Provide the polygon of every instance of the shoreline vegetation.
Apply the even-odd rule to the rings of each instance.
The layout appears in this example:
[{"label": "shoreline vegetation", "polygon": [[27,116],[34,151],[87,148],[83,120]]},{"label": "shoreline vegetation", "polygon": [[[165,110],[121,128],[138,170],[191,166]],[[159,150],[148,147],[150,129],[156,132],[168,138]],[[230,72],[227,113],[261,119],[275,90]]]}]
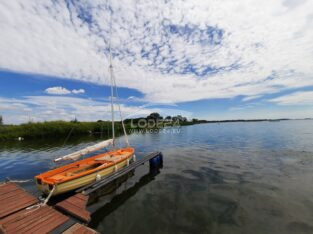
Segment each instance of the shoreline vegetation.
[{"label": "shoreline vegetation", "polygon": [[[60,138],[66,139],[75,136],[98,135],[102,137],[104,136],[109,138],[112,134],[111,121],[105,121],[99,120],[95,122],[81,122],[77,120],[69,121],[59,121],[37,122],[36,123],[30,122],[18,125],[4,125],[2,117],[0,115],[0,141],[25,140],[33,139]],[[179,115],[172,117],[167,115],[164,119],[159,113],[151,113],[150,115],[144,118],[125,119],[124,121],[126,129],[129,133],[133,129],[155,129],[167,127],[177,127],[197,124],[210,123],[248,122],[277,121],[290,120],[288,119],[256,119],[246,120],[242,119],[236,120],[219,120],[213,121],[193,119],[189,120],[186,118]],[[122,134],[122,126],[120,121],[115,121],[115,130],[117,135]]]}]

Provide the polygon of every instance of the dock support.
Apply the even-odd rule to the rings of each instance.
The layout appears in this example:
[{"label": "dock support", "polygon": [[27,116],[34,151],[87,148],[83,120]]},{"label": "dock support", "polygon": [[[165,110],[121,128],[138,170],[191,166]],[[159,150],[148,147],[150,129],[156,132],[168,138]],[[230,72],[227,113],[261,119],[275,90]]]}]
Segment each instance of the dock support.
[{"label": "dock support", "polygon": [[162,167],[163,165],[163,158],[162,153],[160,153],[155,157],[150,159],[149,162],[150,168],[154,169],[157,168]]}]

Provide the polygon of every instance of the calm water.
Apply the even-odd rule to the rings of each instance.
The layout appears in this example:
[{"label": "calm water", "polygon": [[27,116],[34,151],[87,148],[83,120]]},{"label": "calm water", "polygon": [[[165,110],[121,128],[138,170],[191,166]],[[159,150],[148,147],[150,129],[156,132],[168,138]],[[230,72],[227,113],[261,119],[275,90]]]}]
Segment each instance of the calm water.
[{"label": "calm water", "polygon": [[[164,166],[157,175],[148,173],[148,165],[143,166],[127,177],[96,195],[89,208],[93,213],[91,226],[102,233],[263,233],[313,233],[313,120],[295,121],[240,123],[206,124],[183,127],[178,130],[168,130],[157,133],[135,133],[130,136],[130,141],[136,149],[137,158],[142,157],[145,153],[158,150],[162,151],[164,156]],[[19,142],[0,146],[0,178],[28,179],[52,166],[51,159],[55,157],[89,145],[94,139],[75,140],[65,145],[61,142]],[[23,183],[24,187],[33,193],[37,193],[32,183]]]}]

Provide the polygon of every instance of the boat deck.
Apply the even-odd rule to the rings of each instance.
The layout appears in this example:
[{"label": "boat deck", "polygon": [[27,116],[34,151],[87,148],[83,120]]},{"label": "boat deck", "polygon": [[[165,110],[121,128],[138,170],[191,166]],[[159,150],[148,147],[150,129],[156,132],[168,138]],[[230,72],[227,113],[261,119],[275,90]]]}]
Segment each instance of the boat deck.
[{"label": "boat deck", "polygon": [[[39,233],[97,233],[97,232],[83,225],[78,223],[71,217],[63,214],[52,207],[47,205],[45,206],[33,206],[40,201],[36,198],[14,183],[8,182],[10,183],[0,184],[0,233]],[[79,204],[84,204],[81,198],[82,202]],[[77,197],[73,199],[78,199]]]}]

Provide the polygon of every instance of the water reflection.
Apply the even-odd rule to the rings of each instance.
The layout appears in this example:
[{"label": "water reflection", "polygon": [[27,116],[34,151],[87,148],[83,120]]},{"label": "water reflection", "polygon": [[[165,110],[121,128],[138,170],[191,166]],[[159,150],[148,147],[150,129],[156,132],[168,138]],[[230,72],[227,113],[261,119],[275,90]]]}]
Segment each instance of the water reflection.
[{"label": "water reflection", "polygon": [[[313,121],[294,121],[242,123],[208,124],[183,127],[177,133],[135,133],[130,136],[130,142],[136,149],[136,155],[138,160],[150,151],[161,151],[164,156],[164,167],[158,176],[150,175],[148,166],[139,167],[136,171],[95,195],[88,207],[94,213],[92,217],[92,226],[100,232],[121,233],[259,233],[313,233],[313,169]],[[63,142],[40,142],[32,143],[20,142],[0,146],[0,179],[8,176],[13,179],[26,179],[48,169],[52,158],[62,155],[95,142],[99,139],[84,139],[63,146]],[[22,184],[33,193],[37,193],[32,183]]]},{"label": "water reflection", "polygon": [[[149,183],[154,180],[156,175],[160,173],[160,168],[150,168],[149,172],[141,177],[136,183],[124,184],[130,177],[134,176],[134,171],[131,172],[106,186],[100,190],[90,194],[89,204],[89,210],[93,211],[92,216],[92,220],[90,224],[91,227],[96,227],[102,222],[104,218],[117,209],[138,192],[138,190]],[[116,191],[120,186],[122,189],[116,193]],[[114,196],[111,195],[114,191]],[[97,204],[93,207],[92,204]]]}]

